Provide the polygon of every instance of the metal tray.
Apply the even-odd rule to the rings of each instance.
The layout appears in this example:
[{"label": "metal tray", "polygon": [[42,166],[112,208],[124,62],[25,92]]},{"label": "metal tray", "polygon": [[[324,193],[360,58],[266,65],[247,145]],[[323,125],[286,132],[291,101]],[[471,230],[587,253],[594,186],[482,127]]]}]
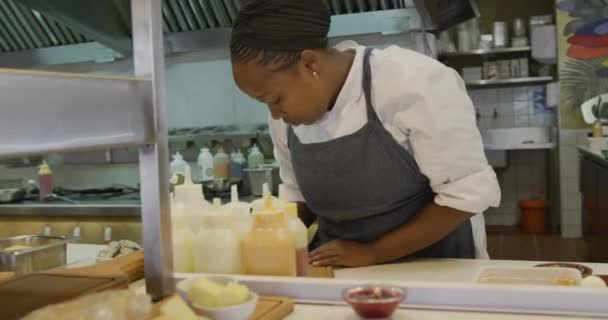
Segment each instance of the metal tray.
[{"label": "metal tray", "polygon": [[[5,272],[7,271],[14,272],[18,275],[22,275],[30,273],[52,269],[66,265],[67,261],[67,243],[72,239],[71,237],[57,236],[29,235],[23,235],[4,239],[0,239],[0,271]],[[29,246],[32,248],[13,251],[3,251],[7,248],[16,245],[22,245]]]}]

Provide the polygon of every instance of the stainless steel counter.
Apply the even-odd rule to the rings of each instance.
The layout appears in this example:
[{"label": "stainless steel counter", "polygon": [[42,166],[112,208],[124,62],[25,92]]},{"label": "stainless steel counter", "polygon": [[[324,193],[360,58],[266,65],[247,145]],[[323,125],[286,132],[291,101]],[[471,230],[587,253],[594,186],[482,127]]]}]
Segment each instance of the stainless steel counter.
[{"label": "stainless steel counter", "polygon": [[[118,199],[111,199],[107,200],[85,201],[76,204],[61,202],[55,202],[47,203],[39,201],[25,201],[21,203],[0,205],[0,218],[3,216],[47,216],[56,217],[54,216],[69,217],[75,216],[82,217],[139,217],[141,213],[140,201],[129,199],[122,200]],[[245,201],[250,202],[256,199],[256,197],[247,196],[241,197],[241,201]],[[229,199],[221,199],[225,202],[230,201]]]},{"label": "stainless steel counter", "polygon": [[578,145],[578,150],[582,153],[588,156],[589,156],[599,164],[604,166],[608,168],[608,160],[604,158],[602,154],[591,151],[591,149],[587,146]]},{"label": "stainless steel counter", "polygon": [[77,204],[65,203],[47,203],[36,201],[27,201],[23,203],[0,205],[0,216],[69,216],[80,216],[123,217],[139,217],[141,212],[139,200],[117,200],[113,200],[82,202]]}]

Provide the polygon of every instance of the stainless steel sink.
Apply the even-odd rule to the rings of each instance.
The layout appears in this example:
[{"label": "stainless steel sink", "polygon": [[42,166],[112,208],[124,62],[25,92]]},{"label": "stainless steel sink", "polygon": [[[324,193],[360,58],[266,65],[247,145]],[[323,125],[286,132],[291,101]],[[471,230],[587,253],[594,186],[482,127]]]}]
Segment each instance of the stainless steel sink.
[{"label": "stainless steel sink", "polygon": [[484,144],[485,150],[499,150],[550,149],[554,148],[556,144],[555,133],[555,128],[551,127],[524,127],[520,128],[512,128],[490,129],[484,130],[481,132]]}]

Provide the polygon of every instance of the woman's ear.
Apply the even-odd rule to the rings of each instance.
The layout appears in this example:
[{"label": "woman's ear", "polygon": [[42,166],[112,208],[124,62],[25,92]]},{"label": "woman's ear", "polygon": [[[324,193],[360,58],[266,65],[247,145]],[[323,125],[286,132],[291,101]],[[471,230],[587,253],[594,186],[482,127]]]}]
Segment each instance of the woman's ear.
[{"label": "woman's ear", "polygon": [[301,54],[301,61],[303,64],[307,72],[312,75],[315,74],[319,74],[320,70],[320,54],[318,51],[312,50],[304,50]]}]

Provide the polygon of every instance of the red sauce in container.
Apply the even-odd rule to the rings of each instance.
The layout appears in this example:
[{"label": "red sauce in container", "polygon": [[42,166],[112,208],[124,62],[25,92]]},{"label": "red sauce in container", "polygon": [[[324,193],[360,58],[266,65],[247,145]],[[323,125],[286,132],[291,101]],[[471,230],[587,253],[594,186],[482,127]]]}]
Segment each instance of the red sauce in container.
[{"label": "red sauce in container", "polygon": [[377,319],[388,318],[392,315],[399,305],[405,298],[405,292],[403,289],[395,287],[379,286],[370,285],[372,286],[364,286],[348,289],[343,294],[345,299],[352,307],[359,316],[366,319]]}]

